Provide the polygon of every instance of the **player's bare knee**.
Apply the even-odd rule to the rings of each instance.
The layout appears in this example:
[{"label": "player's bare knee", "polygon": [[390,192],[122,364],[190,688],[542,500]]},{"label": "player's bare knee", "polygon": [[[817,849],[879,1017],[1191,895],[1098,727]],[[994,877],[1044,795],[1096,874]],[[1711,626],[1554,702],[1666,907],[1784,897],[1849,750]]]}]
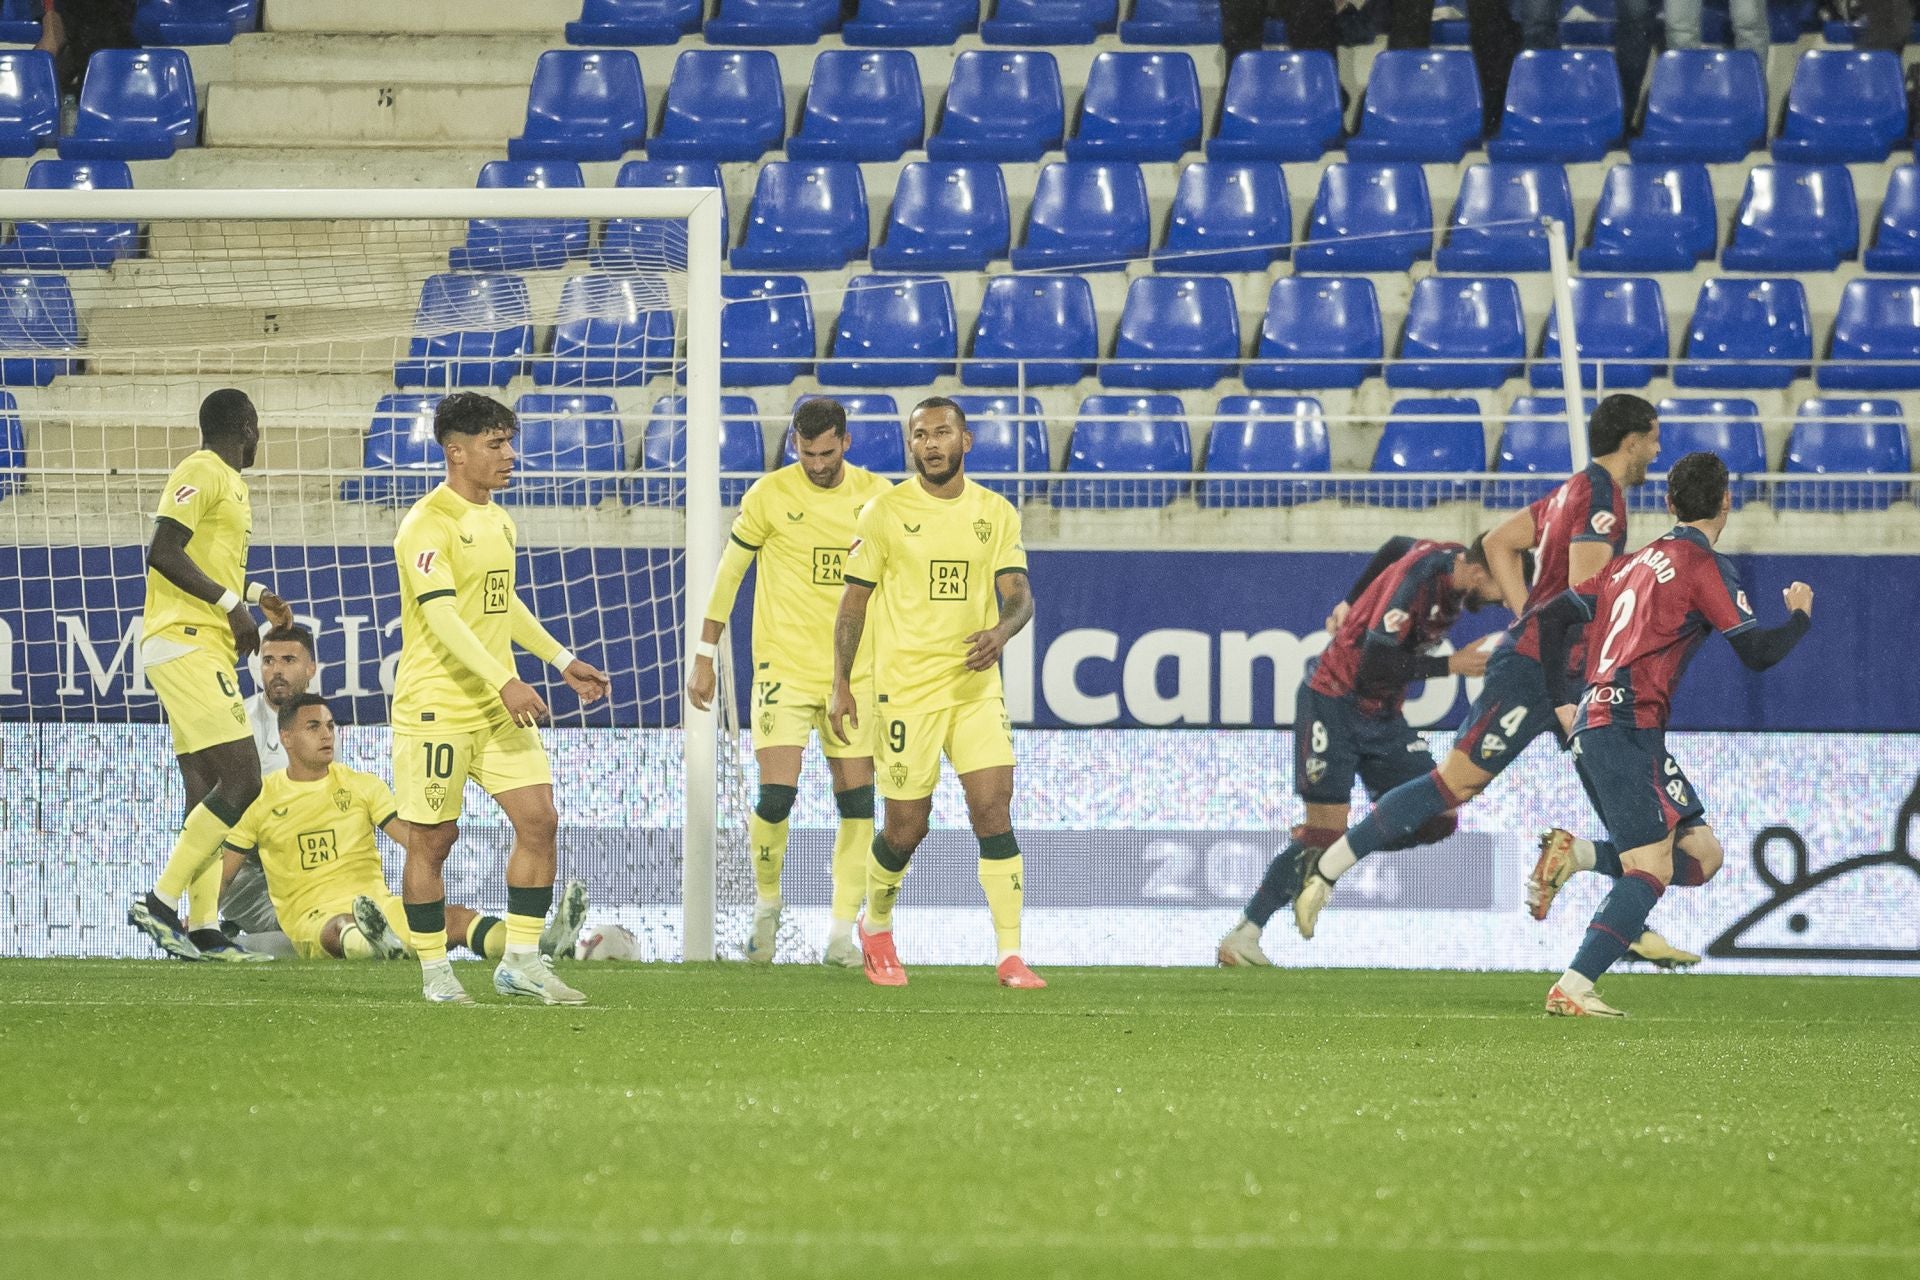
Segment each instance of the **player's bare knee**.
[{"label": "player's bare knee", "polygon": [[528,806],[528,811],[521,813],[514,823],[517,843],[545,849],[552,849],[556,843],[559,821],[557,811],[552,802],[541,805]]},{"label": "player's bare knee", "polygon": [[1694,863],[1694,874],[1700,884],[1712,879],[1724,865],[1724,851],[1715,833],[1708,827],[1701,826],[1691,829],[1679,843],[1679,852]]},{"label": "player's bare knee", "polygon": [[1462,752],[1455,750],[1450,753],[1437,770],[1441,782],[1457,803],[1462,804],[1469,802],[1484,790],[1494,776],[1470,762]]},{"label": "player's bare knee", "polygon": [[459,830],[457,821],[451,821],[431,825],[413,824],[412,836],[407,849],[409,859],[417,859],[438,868],[448,858],[457,839]]},{"label": "player's bare knee", "polygon": [[319,937],[320,944],[327,954],[337,958],[344,958],[344,950],[342,939],[345,927],[352,921],[350,916],[342,914],[332,917],[323,925]]},{"label": "player's bare knee", "polygon": [[1657,845],[1644,846],[1621,854],[1621,863],[1623,874],[1637,874],[1654,879],[1664,888],[1672,883],[1674,868],[1673,847],[1670,841]]},{"label": "player's bare knee", "polygon": [[970,798],[968,806],[971,827],[977,835],[995,835],[1011,830],[1012,825],[1010,815],[1011,795],[995,793],[975,800]]},{"label": "player's bare knee", "polygon": [[911,854],[926,837],[929,831],[929,819],[927,815],[905,814],[896,816],[889,808],[884,827],[884,837],[889,848],[900,854]]}]

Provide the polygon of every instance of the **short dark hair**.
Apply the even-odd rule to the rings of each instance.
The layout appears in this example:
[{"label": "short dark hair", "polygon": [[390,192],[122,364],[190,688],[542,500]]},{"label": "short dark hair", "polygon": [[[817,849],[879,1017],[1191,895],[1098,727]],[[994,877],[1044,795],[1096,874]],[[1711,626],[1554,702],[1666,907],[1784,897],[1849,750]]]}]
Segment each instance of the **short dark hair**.
[{"label": "short dark hair", "polygon": [[847,434],[847,420],[844,406],[829,397],[817,397],[805,401],[796,407],[792,420],[793,431],[798,438],[812,441],[829,432],[843,436]]},{"label": "short dark hair", "polygon": [[954,414],[963,430],[968,430],[967,416],[963,408],[954,400],[948,397],[935,395],[928,397],[917,403],[909,415],[909,420],[916,414],[924,410],[947,410]]},{"label": "short dark hair", "polygon": [[1639,396],[1621,393],[1608,396],[1600,402],[1589,419],[1589,452],[1592,457],[1602,457],[1617,451],[1628,436],[1647,433],[1657,426],[1657,409],[1652,403]]},{"label": "short dark hair", "polygon": [[262,636],[262,643],[293,642],[302,645],[311,659],[316,653],[314,637],[306,627],[298,624],[273,627]]},{"label": "short dark hair", "polygon": [[1483,568],[1490,568],[1484,545],[1487,534],[1483,532],[1475,538],[1466,551],[1467,560],[1471,563]]},{"label": "short dark hair", "polygon": [[249,425],[257,423],[257,412],[249,397],[242,391],[232,388],[224,388],[212,392],[204,398],[199,409],[199,426],[204,440],[238,439]]},{"label": "short dark hair", "polygon": [[277,723],[282,731],[292,727],[302,710],[314,707],[328,708],[327,700],[315,693],[305,693],[296,696],[288,701],[278,712]]},{"label": "short dark hair", "polygon": [[1729,485],[1729,471],[1723,460],[1711,452],[1699,451],[1689,454],[1677,461],[1668,474],[1668,497],[1674,516],[1683,523],[1710,519],[1720,514]]},{"label": "short dark hair", "polygon": [[478,436],[496,430],[517,431],[517,419],[510,408],[489,396],[473,392],[455,392],[442,398],[435,410],[434,433],[436,441],[444,445],[448,436],[454,434]]}]

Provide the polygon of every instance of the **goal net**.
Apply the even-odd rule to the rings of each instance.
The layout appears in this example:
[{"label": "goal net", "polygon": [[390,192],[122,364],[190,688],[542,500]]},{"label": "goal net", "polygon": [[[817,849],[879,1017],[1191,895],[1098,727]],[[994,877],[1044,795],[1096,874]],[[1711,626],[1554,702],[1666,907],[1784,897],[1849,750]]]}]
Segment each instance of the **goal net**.
[{"label": "goal net", "polygon": [[[221,386],[245,390],[260,413],[261,445],[247,476],[254,518],[249,575],[285,596],[318,644],[315,684],[342,725],[340,759],[389,779],[388,708],[399,644],[399,603],[391,545],[399,519],[441,474],[432,410],[454,388],[490,393],[520,414],[518,475],[501,498],[518,525],[520,593],[563,642],[613,676],[612,700],[585,709],[549,670],[522,654],[520,672],[549,698],[562,874],[588,880],[596,920],[632,928],[648,958],[708,958],[744,937],[753,892],[745,858],[722,847],[744,841],[747,774],[732,695],[718,716],[684,715],[681,660],[699,618],[722,536],[718,438],[719,223],[715,191],[617,190],[15,192],[2,248],[27,269],[0,274],[0,778],[5,824],[3,954],[145,955],[123,912],[158,873],[183,811],[180,775],[140,656],[146,549],[165,477],[198,445],[197,406]],[[499,910],[511,829],[472,788],[448,878],[449,900]],[[259,691],[258,668],[242,674],[243,695]]]}]

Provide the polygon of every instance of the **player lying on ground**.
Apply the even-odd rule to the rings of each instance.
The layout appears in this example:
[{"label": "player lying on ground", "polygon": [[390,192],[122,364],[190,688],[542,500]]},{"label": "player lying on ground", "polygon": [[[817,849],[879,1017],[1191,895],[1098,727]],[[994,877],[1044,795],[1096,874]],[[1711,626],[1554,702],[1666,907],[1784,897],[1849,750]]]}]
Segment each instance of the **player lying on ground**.
[{"label": "player lying on ground", "polygon": [[852,969],[862,965],[852,932],[866,894],[866,869],[874,828],[874,775],[871,742],[872,645],[861,645],[852,679],[859,719],[868,727],[846,745],[829,732],[825,716],[832,685],[832,636],[846,554],[860,509],[893,486],[890,482],[844,460],[850,441],[843,406],[821,397],[796,408],[791,425],[798,461],[756,480],[744,497],[710,595],[687,692],[697,710],[709,709],[716,689],[715,654],[748,566],[757,566],[752,637],[754,666],[751,732],[761,785],[748,828],[758,902],[745,958],[758,963],[772,962],[783,906],[781,878],[804,749],[817,730],[841,819],[832,854],[831,922],[824,962]]},{"label": "player lying on ground", "polygon": [[[1702,885],[1716,874],[1723,861],[1722,847],[1705,819],[1705,804],[1665,745],[1664,730],[1681,675],[1710,630],[1720,630],[1747,668],[1763,672],[1786,657],[1810,627],[1813,591],[1797,581],[1782,592],[1790,617],[1778,628],[1759,628],[1731,561],[1714,550],[1732,509],[1727,468],[1716,455],[1698,451],[1678,461],[1669,474],[1668,506],[1679,525],[1637,553],[1610,564],[1598,579],[1560,597],[1540,613],[1542,662],[1558,714],[1572,735],[1572,755],[1624,869],[1599,908],[1572,963],[1546,997],[1546,1012],[1566,1016],[1624,1016],[1601,999],[1593,983],[1624,954],[1669,884]],[[1575,707],[1565,661],[1574,627],[1591,621],[1584,692]]]},{"label": "player lying on ground", "polygon": [[[292,623],[291,608],[261,585],[247,583],[245,571],[252,529],[250,494],[241,472],[253,463],[259,443],[258,417],[246,394],[225,388],[208,395],[198,409],[202,446],[174,469],[159,500],[149,553],[141,657],[145,672],[163,707],[185,788],[186,816],[155,887],[130,905],[127,919],[166,953],[185,960],[267,960],[272,956],[239,948],[219,928],[218,905],[224,838],[260,791],[261,773],[238,683],[237,665],[259,646],[259,633],[248,603],[258,603],[277,626]],[[183,927],[177,909],[183,893],[189,899],[189,919]]]},{"label": "player lying on ground", "polygon": [[[1448,634],[1463,608],[1475,610],[1502,597],[1480,541],[1469,548],[1456,543],[1394,538],[1383,545],[1352,588],[1325,651],[1310,660],[1296,695],[1295,743],[1296,791],[1305,805],[1305,820],[1286,849],[1274,858],[1241,917],[1219,944],[1217,959],[1224,965],[1269,965],[1258,941],[1269,918],[1296,895],[1302,851],[1325,847],[1345,829],[1356,774],[1374,798],[1433,769],[1433,759],[1403,714],[1406,685],[1445,673],[1472,676],[1483,672],[1488,655],[1479,645],[1445,656],[1430,652]],[[1442,840],[1455,829],[1451,812],[1437,816],[1392,847],[1405,847]]]},{"label": "player lying on ground", "polygon": [[[963,461],[973,442],[961,407],[941,396],[917,404],[907,423],[914,475],[870,502],[860,515],[844,575],[846,584],[835,625],[835,680],[829,716],[832,732],[844,744],[871,733],[879,788],[886,801],[883,830],[873,840],[865,921],[860,929],[866,975],[877,985],[907,984],[892,934],[893,908],[911,856],[926,836],[943,753],[960,780],[980,850],[978,876],[995,926],[998,979],[1003,986],[1035,989],[1046,984],[1020,959],[1023,863],[1010,816],[1015,762],[998,661],[1005,644],[1032,619],[1034,608],[1018,512],[1005,498],[966,479]],[[873,724],[864,726],[853,684],[871,601],[876,601]]]},{"label": "player lying on ground", "polygon": [[[411,843],[413,828],[397,816],[392,792],[375,776],[335,763],[335,722],[324,698],[306,693],[287,700],[275,721],[288,764],[264,778],[261,794],[226,839],[232,853],[258,858],[277,917],[284,922],[295,954],[303,958],[398,958],[411,955],[403,905],[387,886],[373,833],[380,829],[404,849]],[[507,934],[502,919],[451,903],[445,908],[448,939],[492,960],[503,958]],[[572,880],[538,946],[548,956],[577,937],[588,907],[584,884]]]},{"label": "player lying on ground", "polygon": [[446,455],[447,479],[414,505],[401,523],[394,545],[400,583],[402,643],[392,707],[394,775],[399,815],[412,825],[402,886],[409,933],[422,966],[424,996],[436,1003],[471,1003],[445,959],[447,917],[443,866],[456,841],[464,789],[469,777],[489,793],[507,816],[516,836],[507,867],[506,949],[493,978],[496,991],[557,1004],[584,1004],[585,996],[558,978],[537,945],[553,902],[558,824],[549,759],[536,727],[549,714],[546,702],[514,671],[514,644],[554,666],[585,705],[609,694],[608,676],[568,652],[538,621],[515,591],[517,528],[491,495],[511,483],[517,419],[504,404],[483,395],[459,391],[439,401],[434,432]]}]

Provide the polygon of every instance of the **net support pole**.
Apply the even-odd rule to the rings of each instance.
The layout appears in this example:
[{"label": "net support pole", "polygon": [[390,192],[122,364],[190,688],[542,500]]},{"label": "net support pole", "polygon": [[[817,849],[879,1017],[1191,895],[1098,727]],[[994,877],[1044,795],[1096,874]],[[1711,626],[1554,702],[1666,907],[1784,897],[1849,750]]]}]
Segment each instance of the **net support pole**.
[{"label": "net support pole", "polygon": [[1577,331],[1571,292],[1571,275],[1566,226],[1556,219],[1543,219],[1547,236],[1554,300],[1554,313],[1559,335],[1559,352],[1573,473],[1577,474],[1585,470],[1590,461],[1584,411],[1584,396],[1579,367]]},{"label": "net support pole", "polygon": [[[683,581],[683,616],[687,630],[683,648],[683,668],[689,668],[703,626],[706,601],[720,555],[722,536],[719,451],[720,405],[720,219],[714,216],[721,193],[709,189],[687,219],[686,446],[686,526]],[[683,678],[681,692],[686,806],[682,856],[683,960],[712,961],[715,957],[719,707],[700,713],[686,698]]]}]

